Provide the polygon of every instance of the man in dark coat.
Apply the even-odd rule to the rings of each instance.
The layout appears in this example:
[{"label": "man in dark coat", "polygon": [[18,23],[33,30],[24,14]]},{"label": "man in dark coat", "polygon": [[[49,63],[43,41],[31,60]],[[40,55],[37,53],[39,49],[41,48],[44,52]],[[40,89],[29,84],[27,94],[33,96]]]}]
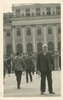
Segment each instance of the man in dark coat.
[{"label": "man in dark coat", "polygon": [[16,55],[16,57],[14,57],[13,62],[13,68],[15,71],[16,78],[17,82],[17,88],[20,89],[20,85],[21,81],[22,73],[25,68],[25,64],[22,58],[21,57],[19,52],[17,52]]},{"label": "man in dark coat", "polygon": [[31,72],[33,71],[34,67],[33,61],[32,60],[30,56],[30,53],[26,59],[25,58],[26,70],[26,83],[28,83],[28,73],[30,77],[30,81],[32,82],[32,76]]},{"label": "man in dark coat", "polygon": [[41,73],[41,96],[45,91],[45,87],[46,77],[47,75],[48,87],[49,93],[54,94],[55,94],[52,89],[52,76],[53,64],[51,54],[50,55],[47,51],[47,45],[45,44],[43,44],[42,48],[42,52],[38,54],[37,61],[37,71]]}]

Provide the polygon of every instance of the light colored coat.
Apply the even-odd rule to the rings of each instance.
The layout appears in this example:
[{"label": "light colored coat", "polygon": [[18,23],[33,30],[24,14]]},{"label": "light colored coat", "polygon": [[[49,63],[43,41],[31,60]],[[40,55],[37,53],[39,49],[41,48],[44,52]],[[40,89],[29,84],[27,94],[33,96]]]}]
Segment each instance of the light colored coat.
[{"label": "light colored coat", "polygon": [[20,56],[16,56],[13,60],[13,69],[17,71],[23,71],[25,68],[25,64],[23,60]]}]

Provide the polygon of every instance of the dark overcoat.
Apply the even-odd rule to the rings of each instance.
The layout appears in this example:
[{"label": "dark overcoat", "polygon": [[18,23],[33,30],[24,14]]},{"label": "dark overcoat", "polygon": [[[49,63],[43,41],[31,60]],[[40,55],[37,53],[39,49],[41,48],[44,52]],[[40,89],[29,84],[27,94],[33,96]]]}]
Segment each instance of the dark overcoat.
[{"label": "dark overcoat", "polygon": [[[46,55],[46,57],[44,56],[42,52],[39,54],[38,53],[37,60],[37,70],[41,71],[39,72],[46,71],[49,69],[51,72],[53,69],[53,63],[51,54],[47,52]],[[47,58],[47,59],[46,60],[46,58]]]}]

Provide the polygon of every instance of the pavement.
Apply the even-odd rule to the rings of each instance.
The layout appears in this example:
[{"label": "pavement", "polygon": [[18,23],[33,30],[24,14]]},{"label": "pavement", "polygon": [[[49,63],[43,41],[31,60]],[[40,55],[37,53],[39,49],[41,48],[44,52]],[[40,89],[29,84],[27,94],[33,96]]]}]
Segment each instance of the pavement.
[{"label": "pavement", "polygon": [[52,72],[53,86],[53,92],[54,90],[55,94],[49,94],[48,89],[47,79],[46,82],[46,93],[45,91],[44,95],[40,95],[40,80],[41,80],[40,76],[37,76],[36,73],[33,75],[33,80],[31,83],[29,80],[29,83],[26,83],[26,75],[23,75],[22,78],[21,85],[21,89],[17,89],[16,80],[15,74],[10,74],[10,78],[8,75],[8,73],[5,78],[4,91],[4,97],[60,97],[61,95],[61,71],[54,71]]}]

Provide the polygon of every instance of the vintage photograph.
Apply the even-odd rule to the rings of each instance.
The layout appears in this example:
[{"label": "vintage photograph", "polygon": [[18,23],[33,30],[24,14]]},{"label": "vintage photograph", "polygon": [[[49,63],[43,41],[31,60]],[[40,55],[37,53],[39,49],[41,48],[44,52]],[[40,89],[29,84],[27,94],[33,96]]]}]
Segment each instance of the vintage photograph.
[{"label": "vintage photograph", "polygon": [[3,8],[7,8],[6,12],[5,9],[3,11],[3,83],[4,93],[4,97],[61,97],[61,3],[21,3],[17,2],[19,3],[11,3],[10,6],[7,6],[7,3],[4,3],[4,7]]}]

